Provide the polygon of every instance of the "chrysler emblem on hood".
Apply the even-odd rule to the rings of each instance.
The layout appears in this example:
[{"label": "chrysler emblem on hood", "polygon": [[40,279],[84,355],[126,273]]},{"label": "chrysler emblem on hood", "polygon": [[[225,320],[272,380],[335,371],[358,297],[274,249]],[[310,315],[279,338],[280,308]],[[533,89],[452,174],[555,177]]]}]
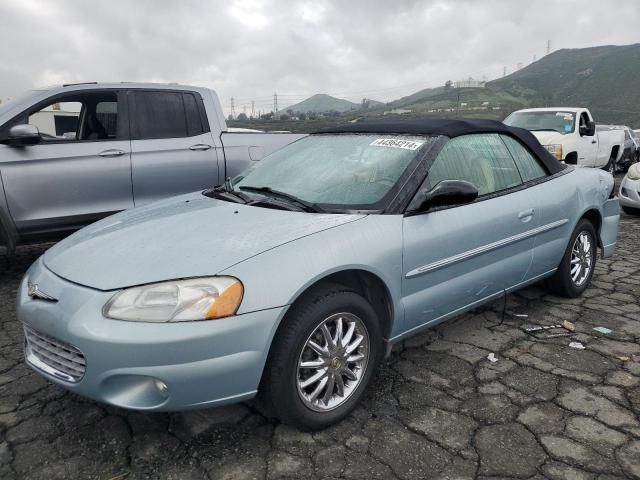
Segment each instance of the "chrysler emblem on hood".
[{"label": "chrysler emblem on hood", "polygon": [[27,295],[33,299],[39,299],[53,302],[57,302],[58,300],[43,292],[39,288],[37,284],[28,283],[28,288]]}]

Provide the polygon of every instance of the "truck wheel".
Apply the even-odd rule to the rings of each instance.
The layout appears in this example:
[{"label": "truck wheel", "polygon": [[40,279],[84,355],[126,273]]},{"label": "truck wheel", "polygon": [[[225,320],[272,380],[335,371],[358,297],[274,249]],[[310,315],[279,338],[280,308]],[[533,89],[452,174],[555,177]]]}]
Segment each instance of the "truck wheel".
[{"label": "truck wheel", "polygon": [[383,339],[379,320],[374,309],[364,298],[343,286],[332,284],[316,290],[294,305],[287,314],[278,332],[271,349],[261,384],[259,394],[262,404],[283,422],[304,430],[316,430],[324,428],[343,419],[354,409],[364,394],[383,356]]},{"label": "truck wheel", "polygon": [[563,297],[574,298],[580,296],[589,285],[595,269],[597,253],[596,233],[593,225],[588,219],[582,218],[574,230],[564,255],[556,272],[545,283],[551,292]]},{"label": "truck wheel", "polygon": [[615,157],[611,156],[608,162],[602,169],[612,174],[610,175],[615,175],[617,169],[616,166]]}]

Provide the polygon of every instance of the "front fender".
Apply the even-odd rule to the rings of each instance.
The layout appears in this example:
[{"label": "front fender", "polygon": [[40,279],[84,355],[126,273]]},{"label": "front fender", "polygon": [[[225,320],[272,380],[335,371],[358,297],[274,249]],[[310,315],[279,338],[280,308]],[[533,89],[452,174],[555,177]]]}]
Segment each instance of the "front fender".
[{"label": "front fender", "polygon": [[398,327],[399,321],[403,318],[401,296],[402,260],[402,215],[371,215],[361,220],[331,228],[280,246],[250,258],[219,273],[236,277],[243,282],[245,294],[238,314],[271,308],[291,305],[307,288],[334,273],[346,270],[364,270],[378,277],[388,289],[393,307],[394,328]]}]

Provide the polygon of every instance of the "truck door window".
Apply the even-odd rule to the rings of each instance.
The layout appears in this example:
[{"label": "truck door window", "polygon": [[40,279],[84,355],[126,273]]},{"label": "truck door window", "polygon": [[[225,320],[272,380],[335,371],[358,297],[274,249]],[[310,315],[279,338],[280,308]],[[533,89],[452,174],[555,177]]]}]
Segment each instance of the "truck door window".
[{"label": "truck door window", "polygon": [[113,140],[119,138],[118,125],[118,107],[117,92],[86,92],[84,93],[74,93],[56,98],[51,102],[44,105],[40,104],[32,109],[25,112],[11,122],[11,126],[26,123],[36,126],[40,132],[43,142],[56,143],[83,141]]},{"label": "truck door window", "polygon": [[192,93],[175,92],[134,91],[132,95],[134,100],[133,105],[132,137],[139,140],[146,139],[179,138],[201,135],[204,131],[196,99]]},{"label": "truck door window", "polygon": [[547,172],[537,159],[517,140],[507,135],[500,135],[506,145],[514,160],[522,178],[525,183],[531,181],[547,176]]},{"label": "truck door window", "polygon": [[589,123],[589,119],[585,111],[580,116],[580,129],[587,128],[587,127]]},{"label": "truck door window", "polygon": [[79,122],[79,118],[82,105],[80,102],[56,102],[28,115],[27,123],[37,127],[44,141],[51,140],[75,140]]}]

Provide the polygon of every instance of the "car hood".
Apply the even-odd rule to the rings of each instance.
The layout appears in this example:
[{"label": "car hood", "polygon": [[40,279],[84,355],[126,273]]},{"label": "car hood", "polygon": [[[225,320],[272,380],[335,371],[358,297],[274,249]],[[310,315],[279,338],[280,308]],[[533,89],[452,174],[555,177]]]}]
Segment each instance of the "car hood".
[{"label": "car hood", "polygon": [[536,137],[541,145],[562,144],[565,140],[566,136],[558,132],[552,131],[532,131],[531,133]]},{"label": "car hood", "polygon": [[48,250],[44,256],[44,264],[57,275],[72,282],[101,290],[110,290],[171,279],[214,275],[229,267],[275,247],[315,233],[363,218],[365,215],[321,214],[286,211],[242,205],[209,198],[199,193],[178,197],[120,213],[102,220],[77,232]]}]

